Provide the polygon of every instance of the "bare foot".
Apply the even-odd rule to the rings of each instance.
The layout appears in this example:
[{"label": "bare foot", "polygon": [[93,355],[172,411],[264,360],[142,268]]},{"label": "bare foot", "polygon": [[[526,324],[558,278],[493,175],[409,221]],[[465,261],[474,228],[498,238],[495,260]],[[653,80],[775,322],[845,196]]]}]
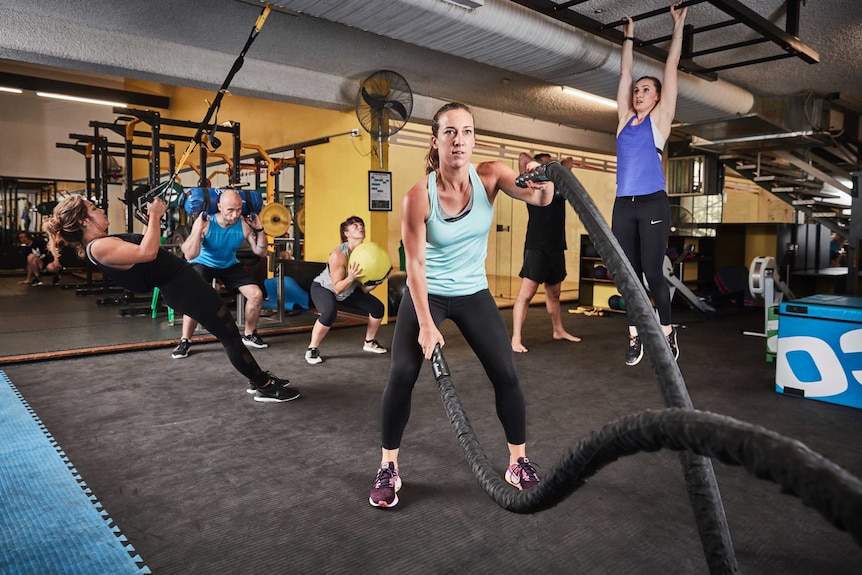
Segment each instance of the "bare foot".
[{"label": "bare foot", "polygon": [[553,334],[553,340],[565,340],[575,342],[580,342],[581,338],[570,334],[564,331],[560,334]]},{"label": "bare foot", "polygon": [[19,281],[18,280],[17,284],[22,284],[20,285],[28,284],[32,281],[30,280],[25,280],[27,279]]},{"label": "bare foot", "polygon": [[512,350],[517,353],[524,353],[528,352],[528,349],[519,342],[512,341]]}]

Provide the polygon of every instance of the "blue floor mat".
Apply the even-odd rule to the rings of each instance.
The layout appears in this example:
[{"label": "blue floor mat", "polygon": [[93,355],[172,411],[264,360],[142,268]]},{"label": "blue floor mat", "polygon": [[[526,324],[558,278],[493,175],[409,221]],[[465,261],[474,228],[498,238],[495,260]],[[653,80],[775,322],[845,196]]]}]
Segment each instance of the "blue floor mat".
[{"label": "blue floor mat", "polygon": [[0,574],[60,574],[103,575],[146,574],[151,573],[90,490],[48,431],[5,374],[0,370]]}]

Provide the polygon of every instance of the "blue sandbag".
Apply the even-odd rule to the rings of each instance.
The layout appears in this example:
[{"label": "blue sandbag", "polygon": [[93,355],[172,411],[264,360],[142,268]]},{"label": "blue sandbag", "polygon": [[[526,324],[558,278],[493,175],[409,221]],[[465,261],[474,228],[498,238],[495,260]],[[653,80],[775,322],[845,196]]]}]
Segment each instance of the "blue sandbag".
[{"label": "blue sandbag", "polygon": [[[284,309],[291,311],[296,309],[309,310],[309,294],[291,277],[283,277],[284,297]],[[262,309],[277,309],[278,305],[277,299],[277,288],[278,290],[277,278],[273,277],[265,280],[264,285],[266,292],[266,297],[263,302]]]},{"label": "blue sandbag", "polygon": [[[218,212],[218,204],[220,196],[226,190],[218,188],[203,188],[197,187],[187,189],[185,193],[184,209],[186,213],[193,216],[197,215],[205,210],[210,214],[214,214]],[[247,216],[252,213],[257,214],[261,212],[263,205],[263,197],[260,192],[249,190],[236,190],[242,200],[242,212],[243,216]]]}]

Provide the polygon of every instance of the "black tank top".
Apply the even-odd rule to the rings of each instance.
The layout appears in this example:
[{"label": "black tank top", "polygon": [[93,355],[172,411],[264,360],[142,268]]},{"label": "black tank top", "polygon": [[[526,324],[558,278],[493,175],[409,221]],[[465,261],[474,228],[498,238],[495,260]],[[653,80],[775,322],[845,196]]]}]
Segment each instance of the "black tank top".
[{"label": "black tank top", "polygon": [[525,249],[555,251],[563,251],[567,249],[565,229],[567,201],[563,197],[555,195],[550,204],[546,206],[535,206],[527,203],[529,215],[525,244]]},{"label": "black tank top", "polygon": [[[157,257],[152,261],[135,264],[129,270],[121,270],[104,265],[94,259],[90,250],[90,243],[86,250],[89,259],[98,269],[113,281],[124,288],[135,293],[145,293],[151,291],[154,287],[163,286],[189,265],[185,260],[181,259],[160,247]],[[115,237],[128,242],[140,245],[143,238],[143,234],[115,234],[108,237]]]}]

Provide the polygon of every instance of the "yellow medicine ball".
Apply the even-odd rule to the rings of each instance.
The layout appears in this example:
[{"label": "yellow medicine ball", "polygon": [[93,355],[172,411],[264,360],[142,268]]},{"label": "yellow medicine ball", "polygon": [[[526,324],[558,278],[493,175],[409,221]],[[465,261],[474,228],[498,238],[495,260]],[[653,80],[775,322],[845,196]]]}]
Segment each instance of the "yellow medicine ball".
[{"label": "yellow medicine ball", "polygon": [[391,260],[387,251],[378,244],[374,242],[366,241],[354,248],[351,253],[349,259],[349,264],[355,263],[359,265],[362,271],[362,275],[357,278],[362,284],[372,281],[377,281],[382,280],[391,269]]}]

